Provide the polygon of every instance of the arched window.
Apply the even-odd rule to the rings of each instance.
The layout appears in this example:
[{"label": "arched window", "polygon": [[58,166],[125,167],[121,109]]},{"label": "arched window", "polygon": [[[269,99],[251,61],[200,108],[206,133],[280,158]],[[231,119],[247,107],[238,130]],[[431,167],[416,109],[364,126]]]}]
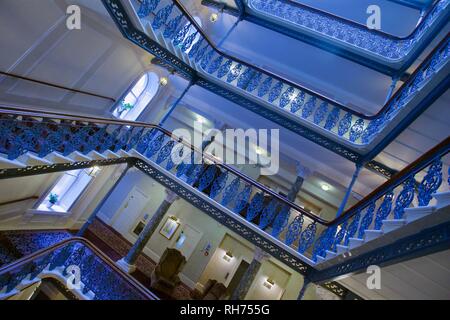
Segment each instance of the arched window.
[{"label": "arched window", "polygon": [[118,106],[114,109],[113,114],[116,117],[120,119],[132,121],[136,120],[143,111],[147,106],[156,94],[159,87],[159,78],[155,73],[151,72],[143,75],[141,77],[129,91],[125,96]]}]

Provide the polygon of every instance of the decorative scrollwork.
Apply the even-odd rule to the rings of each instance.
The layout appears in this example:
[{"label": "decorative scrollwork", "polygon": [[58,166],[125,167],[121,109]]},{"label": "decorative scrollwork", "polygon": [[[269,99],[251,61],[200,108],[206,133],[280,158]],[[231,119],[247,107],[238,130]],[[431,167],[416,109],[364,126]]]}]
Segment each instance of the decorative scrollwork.
[{"label": "decorative scrollwork", "polygon": [[392,205],[393,193],[392,191],[388,191],[385,195],[382,203],[378,209],[376,215],[374,226],[374,230],[380,230],[382,226],[383,221],[387,218],[391,211]]},{"label": "decorative scrollwork", "polygon": [[414,191],[415,185],[415,180],[413,174],[412,176],[408,177],[404,183],[403,184],[403,189],[397,197],[396,201],[396,205],[394,209],[394,218],[397,219],[402,219],[405,211],[405,208],[409,207],[412,202],[414,198],[415,190]]},{"label": "decorative scrollwork", "polygon": [[442,182],[442,160],[439,158],[433,162],[429,168],[427,173],[420,184],[418,188],[418,198],[419,206],[427,206],[432,198],[432,194],[436,192],[439,188]]}]

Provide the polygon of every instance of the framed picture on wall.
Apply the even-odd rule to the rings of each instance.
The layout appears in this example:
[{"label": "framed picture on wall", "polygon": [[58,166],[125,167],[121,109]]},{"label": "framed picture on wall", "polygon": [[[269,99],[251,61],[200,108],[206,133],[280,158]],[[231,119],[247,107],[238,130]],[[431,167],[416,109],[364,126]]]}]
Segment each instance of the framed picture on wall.
[{"label": "framed picture on wall", "polygon": [[160,234],[169,240],[171,239],[176,232],[180,225],[180,224],[177,219],[177,218],[172,216],[168,218],[160,230]]}]

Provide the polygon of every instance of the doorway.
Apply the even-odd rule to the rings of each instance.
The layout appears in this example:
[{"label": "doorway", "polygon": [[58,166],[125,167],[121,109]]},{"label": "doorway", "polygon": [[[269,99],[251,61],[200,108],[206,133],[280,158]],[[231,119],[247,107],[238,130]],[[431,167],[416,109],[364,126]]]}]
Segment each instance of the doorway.
[{"label": "doorway", "polygon": [[148,196],[142,191],[135,186],[127,196],[121,207],[118,212],[115,216],[110,225],[116,230],[123,234],[128,234],[130,229],[134,227],[133,223],[134,224],[136,220],[142,212],[148,202]]},{"label": "doorway", "polygon": [[246,261],[245,260],[241,260],[241,261],[229,284],[227,288],[227,295],[231,295],[234,291],[238,285],[242,278],[244,274],[247,270],[250,264]]}]

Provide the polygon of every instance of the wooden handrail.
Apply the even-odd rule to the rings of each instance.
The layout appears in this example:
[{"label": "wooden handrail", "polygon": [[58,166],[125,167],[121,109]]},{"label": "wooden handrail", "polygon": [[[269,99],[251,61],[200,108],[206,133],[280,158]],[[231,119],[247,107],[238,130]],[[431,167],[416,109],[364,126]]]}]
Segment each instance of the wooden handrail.
[{"label": "wooden handrail", "polygon": [[0,275],[2,275],[11,272],[48,254],[71,243],[80,243],[88,248],[109,267],[115,272],[137,291],[138,291],[141,296],[148,300],[159,300],[159,298],[140,283],[117,266],[116,263],[94,245],[93,243],[86,239],[81,237],[72,237],[63,240],[46,248],[37,251],[27,256],[21,258],[11,263],[0,268]]},{"label": "wooden handrail", "polygon": [[425,153],[413,162],[397,173],[389,180],[374,190],[356,204],[347,210],[339,217],[333,220],[330,224],[338,224],[343,221],[350,218],[356,214],[358,210],[364,207],[372,201],[375,200],[386,193],[390,189],[398,185],[407,179],[411,174],[416,173],[428,166],[438,155],[442,156],[450,151],[450,136]]},{"label": "wooden handrail", "polygon": [[[391,97],[377,113],[372,115],[368,115],[352,109],[333,99],[327,97],[311,89],[306,88],[291,81],[284,77],[277,75],[270,71],[261,67],[259,67],[232,56],[220,50],[204,31],[202,27],[198,24],[189,12],[179,0],[172,0],[173,2],[186,17],[192,25],[194,25],[197,30],[200,34],[216,52],[228,59],[233,60],[241,64],[254,69],[259,72],[268,74],[271,77],[279,81],[284,82],[291,86],[299,88],[310,95],[314,95],[329,103],[337,105],[340,109],[353,114],[363,119],[370,120],[377,119],[380,115],[384,113],[391,103],[391,102],[397,98],[409,84],[422,67],[428,64],[431,60],[435,52],[439,50],[442,44],[447,41],[450,36],[450,32],[434,47],[432,51],[414,71],[396,92]],[[136,1],[140,2],[143,0],[138,0]]]},{"label": "wooden handrail", "polygon": [[7,72],[1,71],[0,70],[0,74],[6,76],[15,78],[23,80],[40,84],[56,88],[82,94],[91,96],[108,100],[111,100],[112,102],[116,102],[116,99],[106,96],[94,93],[81,90],[77,89],[70,88],[60,85],[48,82],[41,80],[34,79],[27,77]]},{"label": "wooden handrail", "polygon": [[358,208],[360,208],[371,201],[378,195],[385,193],[391,187],[402,182],[405,178],[413,172],[422,169],[428,165],[431,160],[435,158],[437,153],[446,153],[450,148],[450,137],[448,137],[436,146],[428,151],[416,160],[394,175],[391,179],[387,181],[361,200],[351,208],[347,210],[340,216],[328,221],[309,212],[270,189],[213,156],[206,153],[185,141],[181,138],[174,135],[169,131],[157,125],[141,122],[95,117],[67,115],[62,113],[50,112],[41,113],[31,110],[12,107],[5,107],[0,104],[0,114],[11,114],[19,116],[27,116],[31,117],[48,118],[50,114],[54,119],[76,121],[83,121],[108,125],[123,125],[137,127],[143,127],[152,129],[156,129],[175,140],[183,144],[195,152],[202,154],[202,157],[212,162],[225,170],[230,172],[253,186],[274,197],[283,204],[304,215],[316,222],[325,226],[330,226],[338,224],[345,219],[350,218],[356,214]]},{"label": "wooden handrail", "polygon": [[22,198],[14,200],[12,200],[0,203],[0,206],[7,205],[19,202],[21,202],[33,199],[39,199],[39,197],[37,196],[30,196],[28,197]]}]

